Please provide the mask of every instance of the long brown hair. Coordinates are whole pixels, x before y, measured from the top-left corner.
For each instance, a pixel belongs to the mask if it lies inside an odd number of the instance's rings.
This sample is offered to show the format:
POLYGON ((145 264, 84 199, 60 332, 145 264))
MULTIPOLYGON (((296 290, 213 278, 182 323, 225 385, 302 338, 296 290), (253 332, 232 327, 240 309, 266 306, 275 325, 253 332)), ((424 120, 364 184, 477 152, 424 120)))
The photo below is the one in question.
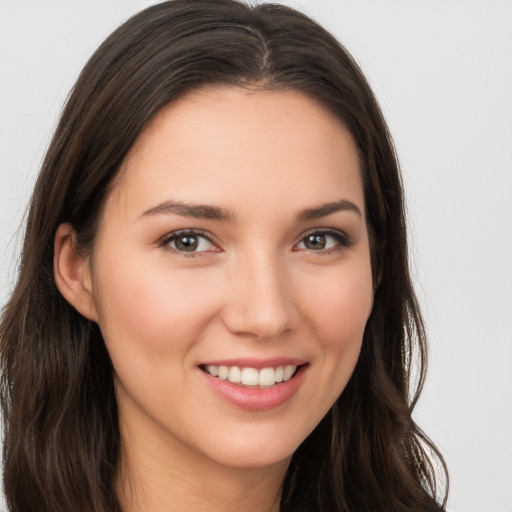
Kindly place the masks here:
POLYGON ((120 454, 120 438, 111 362, 97 325, 78 314, 57 291, 53 273, 53 242, 58 225, 68 221, 75 229, 79 249, 90 251, 105 199, 123 159, 145 127, 162 107, 194 89, 209 84, 298 90, 325 106, 351 131, 358 148, 362 169, 375 291, 373 310, 366 327, 360 358, 348 385, 325 418, 294 454, 284 483, 281 507, 282 512, 319 511, 444 511, 448 476, 442 457, 411 417, 423 384, 426 365, 426 342, 423 323, 409 277, 403 195, 396 154, 384 119, 362 72, 348 53, 328 32, 304 15, 281 5, 264 4, 251 7, 233 0, 173 0, 146 9, 117 29, 99 48, 86 65, 70 95, 44 161, 30 205, 18 282, 1 318, 1 396, 4 419, 4 489, 11 512, 108 512, 121 511, 114 489, 120 454))

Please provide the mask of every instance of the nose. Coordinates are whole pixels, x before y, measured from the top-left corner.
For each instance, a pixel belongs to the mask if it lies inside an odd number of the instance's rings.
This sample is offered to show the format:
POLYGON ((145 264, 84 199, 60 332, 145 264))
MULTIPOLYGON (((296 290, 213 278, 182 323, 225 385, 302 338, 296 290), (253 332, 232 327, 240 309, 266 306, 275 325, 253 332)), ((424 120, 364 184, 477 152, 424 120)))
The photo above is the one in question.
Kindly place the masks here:
POLYGON ((254 256, 238 261, 236 267, 229 279, 227 295, 228 299, 223 311, 223 320, 225 325, 230 332, 247 336, 251 335, 260 338, 274 338, 296 327, 299 321, 299 316, 294 298, 293 283, 284 265, 280 265, 276 258, 264 255, 254 256))

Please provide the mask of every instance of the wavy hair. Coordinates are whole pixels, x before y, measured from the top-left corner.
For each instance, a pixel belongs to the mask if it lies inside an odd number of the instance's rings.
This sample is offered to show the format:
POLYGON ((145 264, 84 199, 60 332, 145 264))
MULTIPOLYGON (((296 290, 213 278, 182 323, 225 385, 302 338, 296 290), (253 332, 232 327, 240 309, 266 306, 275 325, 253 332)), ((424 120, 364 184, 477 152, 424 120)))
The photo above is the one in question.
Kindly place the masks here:
POLYGON ((410 280, 402 186, 397 159, 390 134, 374 96, 358 65, 334 37, 305 15, 281 5, 267 4, 251 6, 232 0, 175 0, 155 5, 134 16, 108 37, 86 64, 70 94, 43 163, 30 204, 17 284, 1 318, 1 399, 4 434, 3 458, 5 495, 11 512, 120 512, 115 490, 120 454, 120 438, 112 365, 97 325, 78 314, 58 292, 53 275, 53 242, 58 225, 69 221, 76 231, 78 248, 86 252, 92 248, 103 205, 122 161, 147 125, 165 105, 202 86, 217 85, 300 91, 324 106, 349 129, 357 145, 361 166, 375 290, 374 306, 365 330, 361 354, 349 383, 327 415, 293 455, 283 486, 281 512, 331 511, 338 512, 444 511, 448 475, 441 455, 411 417, 424 381, 427 349, 423 322, 410 280))

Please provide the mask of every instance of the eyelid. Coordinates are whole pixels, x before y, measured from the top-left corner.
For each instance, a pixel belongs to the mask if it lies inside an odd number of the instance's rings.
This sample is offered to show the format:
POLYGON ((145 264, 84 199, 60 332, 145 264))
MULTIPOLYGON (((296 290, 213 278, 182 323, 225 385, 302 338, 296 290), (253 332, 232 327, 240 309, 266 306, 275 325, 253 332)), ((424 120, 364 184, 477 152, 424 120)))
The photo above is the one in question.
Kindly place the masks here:
POLYGON ((313 228, 301 234, 300 237, 294 246, 294 251, 303 250, 318 254, 324 254, 332 252, 341 251, 350 247, 354 244, 353 238, 344 231, 336 228, 313 228), (301 243, 306 237, 315 234, 319 234, 331 236, 339 243, 336 247, 322 250, 300 249, 296 249, 297 245, 301 243))
POLYGON ((188 257, 198 256, 208 252, 219 252, 220 250, 219 244, 211 233, 201 229, 191 228, 184 228, 186 229, 181 229, 170 232, 165 235, 158 240, 158 246, 177 254, 179 254, 188 257), (180 251, 171 247, 169 245, 173 239, 184 235, 191 235, 204 238, 216 248, 216 251, 211 251, 207 250, 190 252, 180 251))
MULTIPOLYGON (((209 232, 201 229, 193 228, 186 228, 169 232, 158 240, 158 246, 177 254, 188 257, 200 256, 204 253, 213 252, 221 252, 220 245, 217 241, 216 237, 209 232), (182 235, 192 235, 205 238, 210 243, 217 249, 212 251, 208 250, 190 252, 180 251, 169 246, 172 240, 182 235)), ((317 254, 324 254, 332 252, 338 252, 348 248, 354 244, 352 237, 342 230, 334 228, 313 228, 302 233, 293 247, 293 251, 307 251, 317 254), (301 243, 306 237, 315 234, 320 234, 333 237, 337 243, 336 247, 321 250, 301 249, 297 249, 297 245, 301 243)))

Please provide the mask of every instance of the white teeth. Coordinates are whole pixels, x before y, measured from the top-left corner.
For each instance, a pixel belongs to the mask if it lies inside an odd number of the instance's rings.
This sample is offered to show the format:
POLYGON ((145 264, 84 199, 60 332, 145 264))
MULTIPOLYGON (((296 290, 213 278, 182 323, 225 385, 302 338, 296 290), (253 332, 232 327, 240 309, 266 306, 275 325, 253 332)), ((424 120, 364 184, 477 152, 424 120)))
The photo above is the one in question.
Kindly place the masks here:
POLYGON ((233 383, 237 383, 241 382, 241 371, 238 367, 234 366, 236 367, 231 367, 229 371, 228 380, 233 383))
POLYGON ((289 380, 293 375, 297 369, 297 365, 280 366, 276 368, 269 367, 258 370, 250 367, 242 368, 236 366, 230 367, 226 366, 206 365, 205 370, 214 377, 234 383, 240 383, 247 386, 260 386, 264 387, 273 386, 274 384, 289 380))
POLYGON ((264 368, 259 372, 259 376, 258 383, 261 386, 271 386, 275 384, 275 370, 272 368, 264 368))
POLYGON ((283 380, 285 381, 289 380, 294 373, 296 369, 296 366, 292 365, 289 365, 284 368, 284 376, 283 380))
POLYGON ((228 377, 229 371, 228 367, 224 366, 219 366, 218 371, 219 372, 218 377, 223 380, 226 380, 228 377))
POLYGON ((243 368, 242 372, 241 373, 241 380, 242 384, 247 385, 254 385, 254 386, 258 384, 258 370, 257 370, 253 368, 243 368))

